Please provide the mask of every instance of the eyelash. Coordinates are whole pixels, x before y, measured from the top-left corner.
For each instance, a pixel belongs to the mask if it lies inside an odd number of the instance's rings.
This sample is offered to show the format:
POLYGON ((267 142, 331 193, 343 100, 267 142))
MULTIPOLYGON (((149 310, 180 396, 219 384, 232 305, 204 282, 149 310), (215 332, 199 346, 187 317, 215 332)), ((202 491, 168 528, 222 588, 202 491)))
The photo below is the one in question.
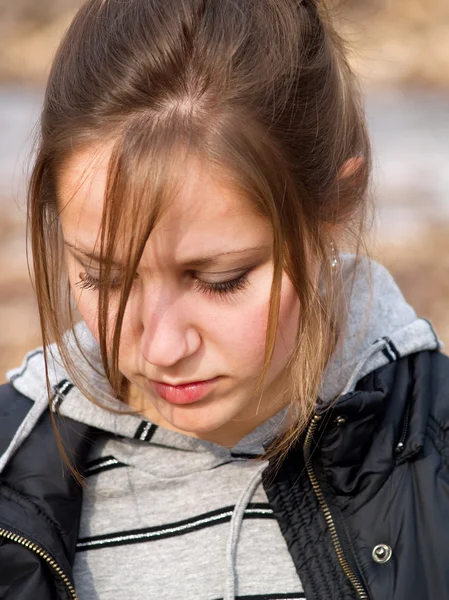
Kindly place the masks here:
POLYGON ((195 288, 208 295, 217 295, 222 297, 236 293, 246 288, 249 283, 248 276, 248 272, 234 279, 222 282, 208 283, 198 279, 195 279, 195 288))
MULTIPOLYGON (((99 290, 102 286, 102 282, 98 279, 93 277, 87 273, 80 273, 79 276, 80 280, 74 284, 83 289, 90 290, 99 290)), ((113 279, 111 283, 111 289, 114 290, 118 289, 120 284, 117 279, 113 279)))
MULTIPOLYGON (((226 281, 212 283, 203 281, 195 277, 195 289, 196 289, 207 295, 215 295, 223 297, 229 295, 234 294, 246 288, 249 283, 248 277, 248 273, 245 273, 234 279, 226 281)), ((74 284, 83 289, 96 291, 102 287, 102 282, 87 273, 79 273, 80 280, 74 284)), ((117 290, 120 286, 119 280, 115 279, 111 283, 111 290, 117 290)))

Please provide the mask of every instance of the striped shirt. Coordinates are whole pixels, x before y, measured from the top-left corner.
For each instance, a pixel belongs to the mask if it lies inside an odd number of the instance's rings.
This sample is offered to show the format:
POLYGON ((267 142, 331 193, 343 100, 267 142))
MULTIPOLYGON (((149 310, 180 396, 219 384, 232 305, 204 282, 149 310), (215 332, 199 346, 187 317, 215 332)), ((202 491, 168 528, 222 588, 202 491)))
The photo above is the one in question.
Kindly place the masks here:
MULTIPOLYGON (((270 422, 253 433, 231 450, 157 427, 132 416, 135 421, 135 432, 131 437, 126 428, 95 446, 86 470, 86 482, 80 531, 74 569, 75 584, 80 600, 127 600, 132 599, 179 600, 218 600, 226 597, 227 566, 226 549, 230 533, 230 523, 237 500, 253 475, 263 464, 252 459, 263 450, 261 442, 270 422)), ((304 598, 301 584, 285 542, 261 483, 246 506, 238 540, 234 571, 236 585, 235 597, 250 600, 298 600, 304 598)), ((122 417, 108 413, 105 417, 114 420, 116 429, 122 417)))
MULTIPOLYGON (((80 600, 211 600, 238 598, 248 600, 304 600, 303 589, 291 557, 260 480, 261 473, 267 464, 256 460, 281 427, 282 414, 276 415, 230 449, 155 426, 136 414, 123 414, 111 412, 91 402, 69 381, 63 368, 56 363, 51 373, 54 395, 50 407, 61 414, 103 430, 106 434, 92 448, 85 473, 86 479, 74 571, 75 587, 80 600), (240 528, 234 528, 236 514, 243 516, 240 528)), ((29 353, 21 368, 10 373, 11 380, 25 395, 45 398, 45 383, 42 351, 29 353)), ((127 407, 110 398, 100 379, 97 388, 101 403, 105 397, 111 407, 123 412, 127 407)))

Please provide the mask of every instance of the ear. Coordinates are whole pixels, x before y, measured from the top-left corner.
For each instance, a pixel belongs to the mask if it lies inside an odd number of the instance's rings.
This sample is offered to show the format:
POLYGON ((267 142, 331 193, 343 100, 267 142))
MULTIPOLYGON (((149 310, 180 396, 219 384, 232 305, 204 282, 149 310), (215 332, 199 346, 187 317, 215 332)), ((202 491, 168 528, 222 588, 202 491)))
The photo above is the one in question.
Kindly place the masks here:
POLYGON ((339 171, 339 179, 345 179, 355 177, 357 173, 364 163, 364 156, 356 156, 347 159, 339 171))

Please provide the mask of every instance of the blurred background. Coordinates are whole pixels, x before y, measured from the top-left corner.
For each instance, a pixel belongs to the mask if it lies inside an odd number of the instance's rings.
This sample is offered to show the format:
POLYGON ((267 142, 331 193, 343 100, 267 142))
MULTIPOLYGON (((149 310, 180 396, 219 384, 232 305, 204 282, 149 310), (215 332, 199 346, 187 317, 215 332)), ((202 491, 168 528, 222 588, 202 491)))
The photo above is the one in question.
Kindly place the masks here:
MULTIPOLYGON (((431 319, 443 341, 449 342, 449 0, 338 0, 338 25, 349 42, 352 63, 360 77, 366 97, 367 114, 375 151, 375 175, 373 192, 377 214, 370 241, 370 252, 393 272, 406 297, 420 315, 431 319)), ((21 364, 24 352, 40 344, 36 309, 27 269, 25 234, 25 187, 34 129, 38 118, 47 73, 55 47, 81 0, 0 0, 0 174, 0 382, 4 381, 6 369, 21 364)))

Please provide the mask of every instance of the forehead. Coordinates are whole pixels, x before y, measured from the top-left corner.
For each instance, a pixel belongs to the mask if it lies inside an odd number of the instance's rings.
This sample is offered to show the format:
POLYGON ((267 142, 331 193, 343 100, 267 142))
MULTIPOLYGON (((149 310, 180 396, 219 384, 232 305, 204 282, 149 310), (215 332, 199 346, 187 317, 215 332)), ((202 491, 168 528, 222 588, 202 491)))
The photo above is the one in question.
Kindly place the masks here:
MULTIPOLYGON (((187 246, 198 246, 221 242, 231 245, 243 237, 266 236, 270 229, 266 220, 256 213, 250 201, 244 197, 224 174, 212 168, 208 162, 192 157, 177 165, 173 178, 176 191, 164 207, 164 211, 149 238, 161 246, 161 241, 172 251, 182 251, 187 246)), ((105 199, 111 146, 103 146, 75 154, 67 162, 59 177, 58 186, 58 200, 60 216, 65 238, 83 246, 93 248, 98 238, 105 199)))

